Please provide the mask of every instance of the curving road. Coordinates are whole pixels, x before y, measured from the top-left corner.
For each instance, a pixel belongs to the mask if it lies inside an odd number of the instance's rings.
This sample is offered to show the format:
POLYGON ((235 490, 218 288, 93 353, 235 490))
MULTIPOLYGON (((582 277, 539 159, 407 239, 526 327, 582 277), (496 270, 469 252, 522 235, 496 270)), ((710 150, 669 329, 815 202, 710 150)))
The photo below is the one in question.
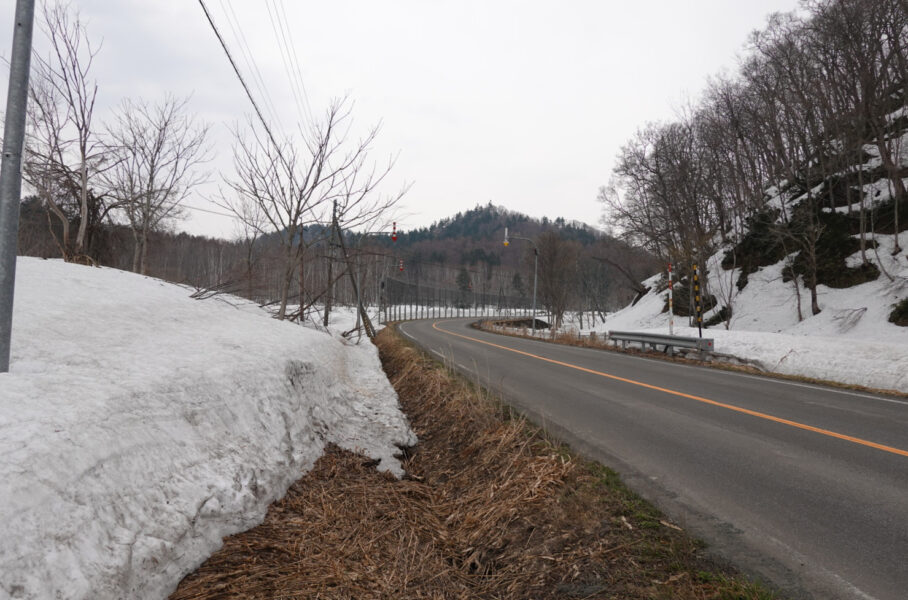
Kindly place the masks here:
POLYGON ((766 579, 790 597, 897 600, 908 599, 908 400, 772 379, 625 355, 496 335, 468 327, 473 318, 435 321, 412 321, 400 325, 403 333, 450 364, 472 376, 584 454, 616 468, 626 482, 745 571, 766 579))

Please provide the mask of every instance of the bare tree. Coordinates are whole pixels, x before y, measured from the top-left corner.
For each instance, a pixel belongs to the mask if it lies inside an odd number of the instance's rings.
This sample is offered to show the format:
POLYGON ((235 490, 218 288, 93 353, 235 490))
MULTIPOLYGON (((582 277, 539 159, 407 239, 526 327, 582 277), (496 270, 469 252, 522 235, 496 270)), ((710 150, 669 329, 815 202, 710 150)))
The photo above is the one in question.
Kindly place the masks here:
POLYGON ((536 243, 539 254, 538 277, 538 294, 541 302, 554 318, 553 331, 560 327, 577 283, 577 266, 580 255, 579 243, 572 241, 564 240, 555 231, 547 231, 539 236, 536 243))
POLYGON ((169 95, 154 107, 143 101, 125 100, 116 113, 114 122, 107 127, 108 139, 107 149, 112 166, 102 175, 132 231, 135 244, 132 267, 134 272, 145 274, 147 270, 147 250, 149 233, 160 228, 168 221, 182 217, 181 204, 193 187, 205 180, 206 174, 194 170, 208 156, 205 141, 209 126, 197 123, 187 112, 188 99, 179 100, 169 95))
POLYGON ((274 233, 279 240, 283 257, 278 318, 286 318, 290 288, 307 246, 335 235, 336 222, 348 228, 369 227, 397 203, 405 190, 394 196, 382 197, 375 193, 375 188, 392 169, 393 160, 383 167, 369 164, 369 152, 378 132, 377 126, 355 142, 350 141, 350 104, 344 99, 331 104, 320 121, 313 124, 297 144, 288 139, 278 145, 252 126, 246 133, 237 131, 235 135, 234 161, 237 175, 226 183, 236 195, 221 197, 220 204, 241 219, 249 213, 247 205, 255 205, 267 224, 265 233, 274 233))
POLYGON ((48 56, 36 55, 33 71, 29 107, 30 132, 24 171, 26 179, 61 223, 63 235, 60 245, 64 260, 89 260, 85 255, 90 252, 91 237, 111 208, 95 187, 96 177, 104 166, 104 150, 94 126, 94 111, 98 85, 89 75, 97 50, 88 39, 86 30, 78 15, 65 4, 46 4, 43 11, 43 26, 51 48, 48 56), (74 221, 77 225, 76 237, 71 240, 69 224, 74 221))
MULTIPOLYGON (((865 238, 868 207, 865 177, 885 178, 890 190, 892 227, 897 233, 908 191, 903 181, 905 109, 908 91, 908 4, 903 0, 804 0, 799 13, 775 13, 764 29, 752 34, 749 51, 736 76, 712 82, 700 104, 674 122, 644 126, 620 151, 610 186, 599 191, 608 219, 625 237, 674 262, 701 262, 714 242, 742 242, 747 221, 769 209, 778 215, 772 247, 784 247, 796 286, 799 274, 808 290, 812 315, 820 312, 817 287, 830 268, 822 253, 839 230, 835 216, 826 214, 845 206, 849 223, 857 201, 856 227, 862 260, 869 267, 865 238), (869 155, 871 144, 879 158, 869 155)), ((772 258, 776 249, 761 256, 758 248, 751 247, 748 263, 772 258)), ((755 265, 741 264, 744 276, 755 265)))
POLYGON ((259 206, 253 203, 246 203, 238 207, 244 211, 236 226, 237 231, 236 238, 242 249, 243 273, 246 284, 246 297, 252 300, 257 300, 256 293, 258 289, 256 282, 256 275, 263 253, 261 238, 266 222, 259 206))

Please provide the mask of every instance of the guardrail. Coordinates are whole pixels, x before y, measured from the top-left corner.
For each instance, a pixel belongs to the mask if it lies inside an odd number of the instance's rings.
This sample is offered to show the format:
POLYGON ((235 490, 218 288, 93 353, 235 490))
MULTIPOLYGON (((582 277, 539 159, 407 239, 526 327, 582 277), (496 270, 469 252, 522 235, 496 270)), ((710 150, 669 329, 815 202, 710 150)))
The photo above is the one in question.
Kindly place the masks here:
POLYGON ((702 357, 709 352, 714 351, 714 338, 705 338, 652 334, 636 332, 608 331, 608 340, 622 343, 622 348, 626 349, 628 342, 640 343, 644 349, 649 345, 654 350, 658 350, 658 346, 663 346, 666 353, 673 355, 675 348, 688 348, 697 350, 702 357))

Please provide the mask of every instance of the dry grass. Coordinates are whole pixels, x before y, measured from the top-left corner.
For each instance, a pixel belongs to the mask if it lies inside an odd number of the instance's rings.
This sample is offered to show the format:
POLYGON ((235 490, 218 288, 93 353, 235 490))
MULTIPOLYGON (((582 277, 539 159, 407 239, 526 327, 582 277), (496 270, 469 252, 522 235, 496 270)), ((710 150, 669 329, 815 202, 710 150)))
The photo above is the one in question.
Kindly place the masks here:
POLYGON ((421 443, 403 459, 409 477, 400 481, 376 472, 371 462, 359 456, 333 448, 270 510, 263 525, 225 540, 225 547, 182 583, 171 599, 260 598, 691 598, 769 598, 767 593, 721 571, 701 558, 697 544, 622 485, 613 471, 577 459, 564 448, 547 441, 540 432, 508 414, 469 383, 446 372, 400 340, 394 331, 384 330, 378 340, 385 366, 421 443))

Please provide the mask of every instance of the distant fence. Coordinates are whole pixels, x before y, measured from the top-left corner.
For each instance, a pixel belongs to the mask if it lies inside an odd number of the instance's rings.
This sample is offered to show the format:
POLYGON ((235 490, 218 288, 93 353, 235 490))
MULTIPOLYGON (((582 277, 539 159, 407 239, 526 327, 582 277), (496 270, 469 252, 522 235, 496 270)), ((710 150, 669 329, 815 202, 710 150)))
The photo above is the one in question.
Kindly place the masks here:
POLYGON ((463 290, 423 285, 392 279, 386 279, 381 293, 381 317, 384 322, 390 321, 423 318, 493 317, 527 316, 531 314, 530 299, 486 291, 463 290))
POLYGON ((381 318, 383 322, 414 319, 435 318, 502 317, 500 318, 530 316, 533 311, 529 308, 514 308, 483 305, 465 306, 458 306, 444 305, 394 304, 381 306, 381 318))

